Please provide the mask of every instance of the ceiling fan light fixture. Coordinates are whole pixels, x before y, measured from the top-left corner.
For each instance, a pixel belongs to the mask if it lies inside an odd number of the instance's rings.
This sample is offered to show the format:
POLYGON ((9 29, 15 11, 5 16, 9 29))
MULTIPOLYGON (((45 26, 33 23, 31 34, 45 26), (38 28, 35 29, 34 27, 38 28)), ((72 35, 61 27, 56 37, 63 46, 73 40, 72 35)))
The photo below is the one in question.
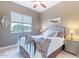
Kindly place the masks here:
POLYGON ((40 1, 40 5, 45 8, 46 8, 46 5, 41 2, 40 1))
POLYGON ((46 5, 41 2, 43 1, 33 1, 33 8, 36 8, 37 6, 41 6, 45 8, 46 8, 46 5))

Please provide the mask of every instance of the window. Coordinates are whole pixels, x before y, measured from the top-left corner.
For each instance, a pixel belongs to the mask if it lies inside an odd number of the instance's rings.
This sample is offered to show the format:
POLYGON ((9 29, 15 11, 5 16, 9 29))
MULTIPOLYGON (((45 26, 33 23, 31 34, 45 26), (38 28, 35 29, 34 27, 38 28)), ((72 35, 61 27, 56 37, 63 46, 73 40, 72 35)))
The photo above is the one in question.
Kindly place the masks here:
POLYGON ((30 16, 24 15, 19 13, 13 12, 11 12, 11 32, 14 33, 27 32, 31 32, 32 30, 32 17, 30 16))

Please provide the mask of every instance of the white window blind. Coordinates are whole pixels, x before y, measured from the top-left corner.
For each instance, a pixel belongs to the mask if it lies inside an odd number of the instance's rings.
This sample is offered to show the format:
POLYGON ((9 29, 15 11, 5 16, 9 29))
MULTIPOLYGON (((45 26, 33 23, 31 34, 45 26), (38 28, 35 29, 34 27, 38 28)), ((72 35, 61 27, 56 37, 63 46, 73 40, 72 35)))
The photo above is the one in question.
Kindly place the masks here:
POLYGON ((30 16, 18 13, 14 12, 11 12, 11 32, 15 33, 22 32, 31 32, 32 30, 32 16, 30 16))

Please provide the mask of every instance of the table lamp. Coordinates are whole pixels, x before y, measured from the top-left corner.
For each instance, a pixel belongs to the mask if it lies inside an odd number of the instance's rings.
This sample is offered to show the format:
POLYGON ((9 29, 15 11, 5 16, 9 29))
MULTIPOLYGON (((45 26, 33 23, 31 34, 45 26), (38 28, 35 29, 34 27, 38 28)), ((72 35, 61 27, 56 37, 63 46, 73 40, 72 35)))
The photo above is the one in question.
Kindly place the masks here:
POLYGON ((42 33, 46 30, 45 29, 43 26, 40 30, 40 33, 42 33))
POLYGON ((73 34, 75 33, 74 30, 71 30, 69 31, 70 35, 70 39, 73 40, 73 34))

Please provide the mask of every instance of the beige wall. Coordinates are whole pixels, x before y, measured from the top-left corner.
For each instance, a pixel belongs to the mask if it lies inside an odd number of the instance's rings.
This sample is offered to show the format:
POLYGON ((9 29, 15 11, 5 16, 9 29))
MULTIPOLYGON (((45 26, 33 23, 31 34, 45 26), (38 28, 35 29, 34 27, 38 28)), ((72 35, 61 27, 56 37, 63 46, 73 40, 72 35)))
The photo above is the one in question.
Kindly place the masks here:
MULTIPOLYGON (((79 15, 75 14, 73 16, 63 17, 62 20, 63 18, 62 25, 63 25, 67 28, 73 30, 75 32, 73 36, 74 39, 79 39, 79 15)), ((70 37, 68 33, 67 37, 69 38, 70 37)))
MULTIPOLYGON (((0 16, 2 16, 11 11, 13 11, 21 13, 28 15, 31 15, 33 19, 32 18, 33 21, 33 25, 32 23, 33 29, 32 27, 33 31, 31 34, 35 35, 33 34, 39 34, 40 26, 40 17, 39 13, 32 10, 24 7, 11 2, 5 2, 7 1, 3 2, 0 1, 0 16)), ((16 39, 17 35, 19 35, 19 34, 13 35, 11 34, 10 29, 11 28, 5 28, 1 26, 1 23, 0 25, 0 47, 10 45, 17 43, 17 39, 18 41, 17 37, 16 39)))
MULTIPOLYGON (((69 28, 73 30, 77 33, 77 35, 79 34, 79 2, 78 1, 77 2, 74 1, 74 2, 72 1, 70 2, 68 1, 68 2, 67 1, 66 2, 64 1, 64 2, 62 2, 54 6, 55 6, 50 8, 42 13, 41 13, 41 26, 46 27, 48 26, 48 21, 49 19, 56 18, 56 17, 61 17, 62 23, 61 24, 67 28, 69 28)), ((77 36, 78 37, 78 36, 77 36)))
POLYGON ((13 11, 25 14, 27 15, 31 15, 33 18, 33 31, 37 33, 39 33, 40 22, 39 17, 39 13, 32 10, 24 7, 11 2, 0 2, 0 15, 3 15, 7 13, 8 12, 13 11), (36 24, 37 24, 37 25, 36 26, 36 24))

